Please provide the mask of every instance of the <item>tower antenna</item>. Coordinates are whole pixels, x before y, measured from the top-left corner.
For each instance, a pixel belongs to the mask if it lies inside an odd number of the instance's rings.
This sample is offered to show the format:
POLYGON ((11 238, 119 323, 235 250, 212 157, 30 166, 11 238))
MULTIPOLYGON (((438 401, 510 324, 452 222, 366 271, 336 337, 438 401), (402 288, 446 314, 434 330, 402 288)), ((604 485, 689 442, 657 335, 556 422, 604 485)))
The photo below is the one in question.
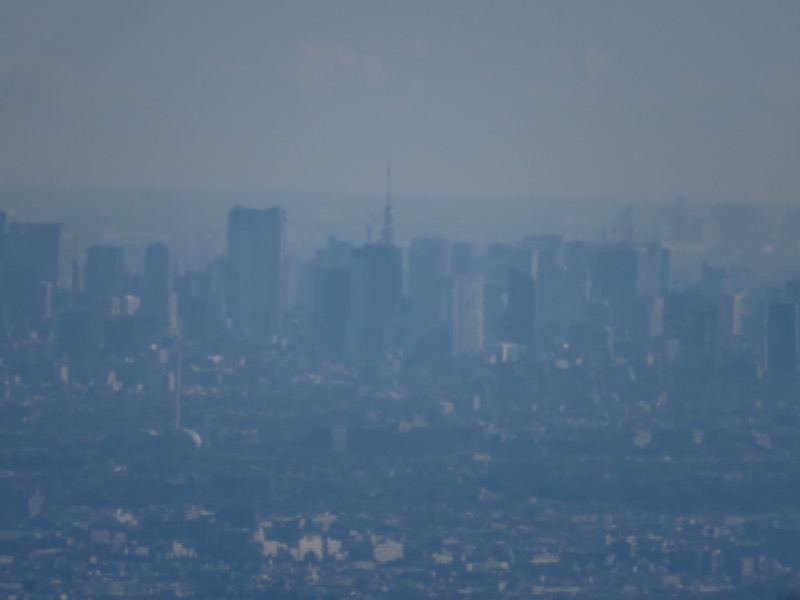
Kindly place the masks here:
POLYGON ((391 168, 390 165, 387 169, 387 189, 386 204, 384 210, 384 221, 382 235, 382 240, 384 244, 393 245, 394 241, 393 220, 393 210, 391 192, 391 168))

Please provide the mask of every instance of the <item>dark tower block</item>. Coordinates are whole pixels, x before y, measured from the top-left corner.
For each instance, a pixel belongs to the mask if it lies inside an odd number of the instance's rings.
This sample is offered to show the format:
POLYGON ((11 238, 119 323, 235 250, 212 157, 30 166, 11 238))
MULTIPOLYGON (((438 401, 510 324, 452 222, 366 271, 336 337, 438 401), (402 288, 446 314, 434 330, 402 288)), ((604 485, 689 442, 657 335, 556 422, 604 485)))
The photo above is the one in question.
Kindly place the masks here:
POLYGON ((170 314, 171 281, 170 272, 169 248, 164 244, 148 244, 145 254, 144 275, 144 285, 142 301, 141 314, 154 319, 162 326, 169 324, 170 314))
POLYGON ((393 330, 402 308, 402 263, 400 249, 389 244, 368 244, 353 251, 353 266, 351 296, 350 330, 353 349, 359 354, 365 356, 376 356, 382 354, 392 344, 393 330))
POLYGON ((765 354, 767 371, 771 374, 789 373, 795 370, 797 358, 798 326, 798 308, 795 304, 784 302, 774 302, 769 304, 767 314, 765 354))
POLYGON ((441 238, 424 238, 412 240, 409 251, 408 294, 415 331, 419 335, 424 335, 432 328, 446 324, 442 308, 446 284, 451 274, 451 248, 448 240, 441 238))
POLYGON ((504 320, 506 332, 505 338, 509 340, 530 348, 534 344, 535 324, 535 296, 534 281, 532 275, 513 267, 508 273, 507 292, 507 305, 504 320))
POLYGON ((96 297, 118 297, 124 292, 124 251, 122 247, 110 245, 96 245, 88 248, 86 258, 84 288, 87 294, 96 297))
POLYGON ((314 339, 322 346, 331 351, 340 351, 344 349, 346 341, 347 322, 350 311, 351 273, 349 269, 325 267, 316 268, 314 280, 313 313, 313 323, 312 330, 314 339))
POLYGON ((251 334, 268 334, 280 331, 284 306, 286 212, 278 207, 262 210, 235 207, 229 212, 228 229, 228 251, 227 314, 234 328, 251 334))

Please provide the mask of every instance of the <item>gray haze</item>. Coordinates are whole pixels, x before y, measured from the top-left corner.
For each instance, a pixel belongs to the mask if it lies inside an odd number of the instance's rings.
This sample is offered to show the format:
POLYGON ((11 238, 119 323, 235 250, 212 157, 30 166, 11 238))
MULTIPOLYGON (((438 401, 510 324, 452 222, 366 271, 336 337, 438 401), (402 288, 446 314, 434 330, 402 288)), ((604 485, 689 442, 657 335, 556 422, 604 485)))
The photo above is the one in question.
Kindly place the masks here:
POLYGON ((300 191, 382 194, 387 160, 395 167, 397 194, 602 196, 632 199, 678 194, 713 199, 792 201, 798 197, 800 147, 800 3, 734 1, 695 2, 291 2, 3 2, 0 8, 0 184, 167 188, 191 190, 300 191))

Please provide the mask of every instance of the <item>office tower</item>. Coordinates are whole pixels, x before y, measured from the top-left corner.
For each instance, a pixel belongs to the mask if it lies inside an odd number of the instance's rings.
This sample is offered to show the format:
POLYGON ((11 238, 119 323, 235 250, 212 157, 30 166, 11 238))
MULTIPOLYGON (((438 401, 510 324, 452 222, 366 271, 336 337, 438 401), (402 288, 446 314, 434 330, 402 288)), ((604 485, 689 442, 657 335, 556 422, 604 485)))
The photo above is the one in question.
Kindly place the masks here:
POLYGON ((796 279, 787 281, 784 285, 784 300, 791 303, 796 304, 800 304, 800 280, 796 279))
POLYGON ((106 299, 117 298, 124 292, 125 279, 124 262, 124 251, 122 247, 113 245, 95 245, 88 247, 85 266, 84 289, 87 294, 93 297, 106 299))
POLYGON ((571 269, 564 267, 541 269, 536 282, 535 331, 542 341, 565 335, 570 324, 576 321, 588 298, 589 281, 587 271, 580 269, 571 269))
POLYGON ((798 330, 798 305, 786 302, 773 302, 768 305, 767 314, 765 352, 767 371, 772 374, 788 373, 795 370, 797 358, 798 330))
POLYGON ((557 268, 563 264, 564 246, 563 238, 561 235, 549 234, 544 235, 531 235, 525 236, 521 245, 525 249, 536 256, 535 264, 536 268, 534 275, 535 279, 543 270, 557 268))
POLYGON ((633 245, 620 243, 608 243, 595 248, 589 257, 590 289, 590 298, 592 302, 608 304, 610 312, 610 322, 615 338, 628 339, 633 325, 633 317, 637 295, 637 279, 639 267, 639 259, 637 250, 633 245))
POLYGON ((712 379, 716 374, 720 336, 720 311, 718 307, 709 303, 699 290, 691 289, 678 292, 672 292, 668 295, 663 310, 663 339, 668 350, 668 358, 676 375, 702 380, 712 379))
POLYGON ((59 283, 61 240, 62 228, 59 224, 45 223, 16 223, 12 222, 8 229, 6 237, 6 263, 9 270, 29 273, 36 280, 49 283, 54 286, 59 283))
POLYGON ((486 277, 489 282, 506 284, 509 270, 516 269, 523 273, 532 275, 534 279, 538 269, 538 255, 536 251, 522 245, 514 246, 506 244, 495 243, 490 245, 487 252, 486 277))
POLYGON ((227 314, 234 328, 254 334, 273 333, 281 329, 285 295, 285 283, 284 279, 285 257, 286 212, 278 206, 264 210, 235 207, 229 212, 227 241, 228 247, 227 314))
POLYGON ((52 306, 53 286, 50 282, 39 279, 33 271, 13 270, 3 273, 0 279, 0 330, 14 338, 21 339, 30 338, 31 334, 35 333, 40 337, 46 337, 49 332, 49 321, 52 314, 52 306))
POLYGON ((721 303, 726 293, 727 281, 726 271, 724 267, 715 266, 711 266, 705 261, 703 261, 701 275, 701 288, 707 300, 713 304, 717 304, 721 303))
POLYGON ((433 328, 444 324, 445 319, 442 313, 442 299, 445 291, 444 286, 451 273, 451 247, 448 240, 441 238, 420 238, 412 240, 409 250, 408 275, 408 295, 415 332, 422 336, 433 328))
POLYGON ((451 268, 453 277, 461 277, 474 275, 475 269, 473 251, 473 244, 465 242, 457 242, 452 244, 451 249, 452 260, 451 268))
POLYGON ((188 271, 174 279, 174 289, 177 302, 177 325, 182 337, 195 340, 221 335, 225 331, 226 327, 224 316, 224 295, 221 284, 226 281, 224 259, 217 259, 214 265, 200 271, 188 271))
POLYGON ((504 334, 503 327, 503 322, 507 301, 507 283, 490 281, 484 277, 483 294, 483 305, 484 313, 483 317, 484 329, 484 338, 487 343, 493 343, 503 341, 504 334))
POLYGON ((329 236, 327 244, 325 248, 318 251, 316 256, 317 266, 332 268, 344 269, 348 270, 352 268, 353 256, 353 244, 348 241, 339 240, 334 236, 329 236))
POLYGON ((485 333, 489 342, 509 341, 509 335, 507 326, 508 316, 508 293, 509 271, 513 269, 527 276, 536 277, 538 256, 536 252, 523 246, 496 243, 489 246, 487 252, 486 263, 483 273, 485 277, 484 292, 484 315, 485 333))
POLYGON ((349 269, 330 267, 319 267, 315 270, 314 285, 312 335, 319 344, 331 351, 341 351, 345 347, 347 332, 347 323, 350 312, 351 273, 349 269))
POLYGON ((598 243, 583 241, 572 241, 564 243, 564 266, 569 269, 586 271, 588 276, 591 255, 594 250, 602 245, 598 243))
POLYGON ((6 226, 7 216, 5 211, 0 211, 0 268, 4 267, 5 261, 5 248, 6 230, 6 226))
POLYGON ((351 294, 350 335, 354 352, 367 356, 376 356, 385 352, 396 340, 396 324, 401 314, 402 304, 402 262, 400 248, 386 244, 368 244, 353 250, 353 265, 351 294))
POLYGON ((453 278, 452 282, 450 319, 451 329, 451 352, 454 357, 466 357, 480 354, 484 348, 484 311, 483 300, 484 282, 482 277, 469 276, 453 278))
POLYGON ((663 331, 664 322, 663 324, 665 300, 661 297, 641 296, 636 299, 635 306, 635 311, 632 320, 633 324, 632 331, 632 336, 641 342, 646 342, 658 338, 663 331))
POLYGON ((534 341, 535 319, 535 296, 534 281, 531 274, 513 268, 508 270, 507 291, 507 304, 504 318, 505 340, 515 342, 523 346, 531 347, 534 341))
POLYGON ((166 244, 156 243, 146 246, 144 268, 144 284, 142 297, 141 314, 145 316, 154 318, 161 324, 166 326, 170 322, 171 284, 169 250, 166 244))
POLYGON ((311 307, 310 330, 312 338, 320 345, 330 350, 343 350, 346 344, 349 314, 350 314, 351 279, 353 256, 353 247, 352 243, 336 239, 334 236, 329 236, 327 246, 317 251, 313 260, 307 264, 308 280, 307 303, 311 307))
POLYGON ((638 261, 636 279, 637 295, 641 297, 662 298, 667 295, 669 287, 670 251, 658 243, 644 243, 636 245, 638 252, 638 261))

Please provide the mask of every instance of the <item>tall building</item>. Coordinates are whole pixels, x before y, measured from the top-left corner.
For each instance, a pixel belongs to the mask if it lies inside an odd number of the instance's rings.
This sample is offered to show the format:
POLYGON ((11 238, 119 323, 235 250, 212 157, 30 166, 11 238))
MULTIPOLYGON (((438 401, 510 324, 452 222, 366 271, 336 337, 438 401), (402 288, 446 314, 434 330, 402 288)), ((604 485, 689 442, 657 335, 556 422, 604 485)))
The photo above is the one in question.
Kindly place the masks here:
POLYGON ((111 298, 120 296, 124 290, 125 277, 124 264, 124 250, 121 246, 109 245, 95 245, 88 247, 85 266, 84 287, 87 294, 94 297, 111 298))
POLYGON ((610 322, 615 338, 626 339, 631 335, 634 322, 639 266, 638 248, 628 243, 607 243, 595 248, 589 257, 590 289, 590 298, 592 302, 608 304, 610 314, 610 322))
POLYGON ((534 341, 535 325, 535 296, 534 281, 531 274, 512 267, 508 272, 507 293, 507 304, 504 318, 505 330, 505 339, 531 348, 534 341))
POLYGON ((453 278, 452 282, 450 319, 451 325, 451 352, 454 357, 466 357, 480 354, 484 348, 484 282, 482 277, 469 276, 453 278))
POLYGON ((720 304, 724 299, 727 289, 727 274, 724 267, 709 265, 707 261, 703 261, 701 275, 701 286, 703 293, 708 301, 716 305, 720 304))
POLYGON ((452 244, 451 249, 451 261, 452 275, 455 277, 469 276, 474 274, 475 269, 473 251, 473 244, 466 242, 457 242, 452 244))
POLYGON ((552 269, 557 268, 563 264, 564 246, 563 237, 560 235, 549 234, 545 235, 527 235, 523 240, 521 246, 536 256, 533 266, 534 266, 536 271, 535 275, 546 269, 552 269))
POLYGON ((224 293, 221 284, 225 279, 225 265, 227 261, 220 256, 213 264, 200 271, 192 270, 185 272, 173 280, 175 296, 177 301, 177 315, 176 324, 182 337, 195 340, 202 339, 222 334, 226 328, 224 316, 224 293))
POLYGON ((347 331, 347 323, 350 312, 351 273, 349 269, 330 267, 318 267, 315 271, 314 280, 312 328, 312 334, 315 340, 322 346, 332 351, 341 351, 345 347, 347 331))
POLYGON ((229 212, 227 245, 228 249, 227 314, 236 329, 256 334, 277 332, 281 327, 284 309, 285 289, 285 258, 286 212, 282 208, 276 207, 264 210, 235 207, 229 212))
POLYGON ((666 297, 669 289, 669 281, 671 257, 670 251, 658 243, 636 244, 638 252, 638 263, 636 280, 637 290, 637 295, 641 297, 660 298, 666 297))
POLYGON ((365 356, 376 356, 383 353, 395 341, 396 325, 402 310, 402 292, 403 286, 401 253, 399 248, 388 244, 367 244, 353 250, 353 267, 351 283, 350 339, 354 351, 365 356))
POLYGON ((798 329, 798 305, 786 302, 773 302, 768 305, 767 314, 765 354, 767 371, 772 374, 787 373, 794 371, 797 363, 798 329))
POLYGON ((169 250, 166 244, 160 243, 154 243, 147 246, 145 251, 144 272, 144 285, 142 298, 141 315, 157 319, 160 324, 165 325, 169 323, 170 315, 171 285, 169 250))
POLYGON ((536 282, 535 328, 536 334, 542 342, 562 336, 568 331, 568 327, 579 318, 580 312, 586 304, 589 284, 588 275, 585 269, 559 267, 540 269, 536 282))
POLYGON ((6 227, 7 216, 5 211, 0 211, 0 269, 5 263, 5 249, 6 227))
POLYGON ((444 286, 451 273, 451 247, 449 241, 443 238, 419 238, 412 240, 409 250, 408 275, 408 297, 416 333, 423 335, 433 328, 444 324, 441 299, 444 295, 444 286))
POLYGON ((785 282, 783 292, 785 301, 790 302, 796 304, 800 304, 800 280, 796 279, 785 282))
POLYGON ((61 239, 62 235, 62 228, 59 224, 45 223, 21 223, 11 222, 6 237, 6 263, 9 270, 26 272, 39 281, 50 283, 54 286, 59 283, 61 239))

